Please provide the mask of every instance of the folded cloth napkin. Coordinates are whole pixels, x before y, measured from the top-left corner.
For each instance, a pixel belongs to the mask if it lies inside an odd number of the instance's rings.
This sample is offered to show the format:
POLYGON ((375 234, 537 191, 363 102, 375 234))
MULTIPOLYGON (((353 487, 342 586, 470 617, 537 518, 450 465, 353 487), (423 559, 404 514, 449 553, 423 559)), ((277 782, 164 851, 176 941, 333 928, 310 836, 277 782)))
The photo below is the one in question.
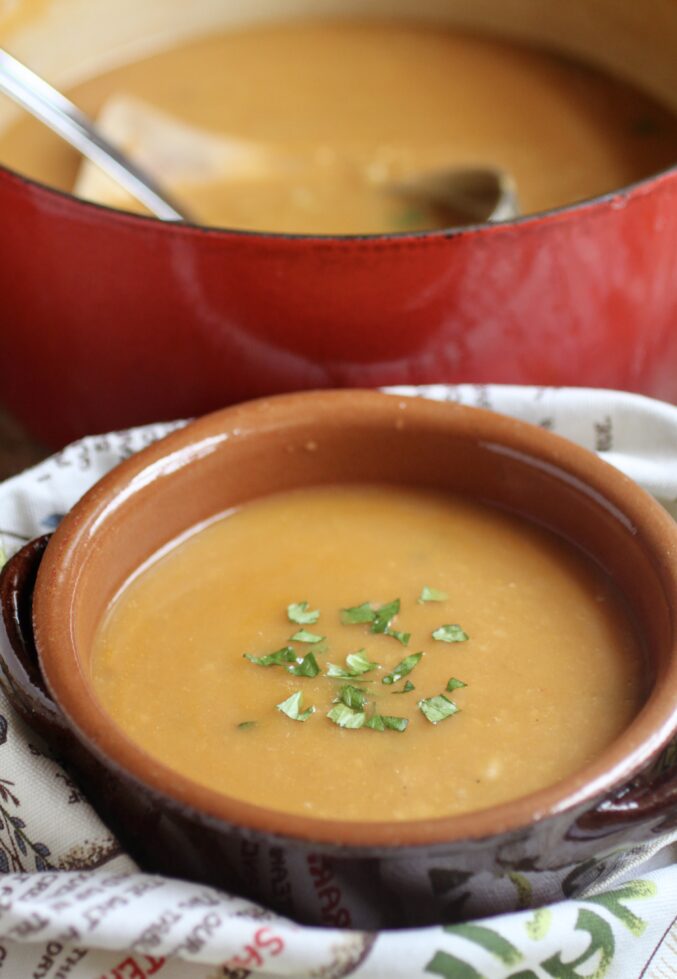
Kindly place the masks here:
MULTIPOLYGON (((336 977, 349 975, 369 979, 434 975, 455 979, 601 979, 664 978, 677 975, 677 833, 635 849, 583 895, 542 909, 530 909, 526 892, 523 911, 461 925, 373 933, 302 927, 251 904, 207 887, 141 874, 97 817, 77 787, 15 713, 0 690, 0 979, 144 979, 151 976, 163 979, 243 979, 247 976, 336 977)), ((497 386, 433 386, 392 391, 490 408, 545 426, 593 450, 638 481, 677 517, 677 408, 631 394, 605 391, 497 386)), ((61 517, 98 478, 123 459, 182 423, 172 423, 86 438, 0 486, 0 541, 7 557, 32 537, 54 529, 61 517)))

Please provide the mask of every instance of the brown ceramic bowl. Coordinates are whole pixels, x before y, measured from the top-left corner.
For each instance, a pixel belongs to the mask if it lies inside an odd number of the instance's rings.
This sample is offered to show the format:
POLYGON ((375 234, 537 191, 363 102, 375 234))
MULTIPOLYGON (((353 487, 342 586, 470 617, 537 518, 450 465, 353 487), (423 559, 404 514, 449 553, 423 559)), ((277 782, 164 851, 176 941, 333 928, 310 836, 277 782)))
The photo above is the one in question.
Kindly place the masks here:
POLYGON ((30 632, 31 586, 41 549, 35 543, 10 563, 2 578, 2 604, 10 644, 5 643, 4 667, 18 704, 31 722, 44 729, 103 815, 143 866, 223 886, 253 897, 301 920, 364 927, 448 920, 449 918, 509 908, 518 902, 509 875, 524 874, 542 901, 575 892, 622 861, 624 851, 677 823, 677 760, 667 750, 677 736, 677 526, 649 495, 594 455, 541 429, 478 409, 362 391, 294 395, 253 402, 209 415, 172 434, 116 468, 92 489, 65 519, 48 545, 38 571, 31 608, 40 667, 31 654, 30 632), (471 495, 539 521, 589 553, 610 574, 630 605, 646 646, 651 677, 644 707, 630 725, 595 761, 577 774, 532 795, 478 813, 431 820, 359 824, 289 815, 237 801, 194 783, 152 758, 125 736, 98 703, 89 678, 89 656, 94 629, 126 578, 160 547, 205 519, 264 494, 310 484, 362 480, 427 485, 471 495))

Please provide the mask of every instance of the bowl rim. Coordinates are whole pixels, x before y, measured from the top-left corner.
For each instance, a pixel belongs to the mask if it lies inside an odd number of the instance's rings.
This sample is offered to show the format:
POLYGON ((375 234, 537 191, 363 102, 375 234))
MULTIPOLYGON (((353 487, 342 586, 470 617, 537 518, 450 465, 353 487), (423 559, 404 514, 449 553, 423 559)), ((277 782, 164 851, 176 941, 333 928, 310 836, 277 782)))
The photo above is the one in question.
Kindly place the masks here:
POLYGON ((349 234, 273 232, 207 225, 189 221, 164 221, 153 216, 134 212, 81 198, 72 193, 27 176, 0 162, 0 177, 14 181, 35 195, 41 195, 82 212, 84 217, 98 213, 104 220, 129 224, 140 231, 164 227, 178 233, 213 237, 223 240, 230 239, 267 242, 305 243, 314 245, 329 244, 385 246, 404 242, 429 243, 451 240, 461 237, 499 231, 513 232, 524 226, 552 223, 558 219, 575 219, 584 211, 618 207, 620 202, 626 204, 677 178, 677 163, 628 184, 601 194, 515 217, 509 220, 495 222, 487 221, 438 229, 381 233, 349 234))
POLYGON ((254 400, 206 415, 173 432, 121 463, 95 484, 62 521, 48 545, 38 573, 33 602, 33 620, 40 665, 49 690, 76 736, 108 769, 140 783, 174 807, 247 831, 314 844, 333 844, 356 852, 457 843, 526 830, 540 820, 596 802, 634 777, 677 734, 677 525, 659 503, 628 477, 587 450, 542 428, 484 409, 366 390, 310 391, 254 400), (643 546, 658 570, 672 615, 672 659, 635 719, 593 762, 554 785, 487 809, 452 816, 397 822, 354 822, 313 818, 255 805, 203 786, 151 756, 124 733, 99 703, 80 663, 70 623, 78 553, 95 536, 97 524, 133 493, 133 485, 147 485, 149 478, 162 478, 225 445, 231 432, 256 438, 256 431, 288 433, 309 414, 320 424, 336 426, 351 418, 392 427, 393 421, 405 418, 448 432, 507 447, 538 467, 558 470, 568 484, 620 515, 635 537, 641 535, 643 546))

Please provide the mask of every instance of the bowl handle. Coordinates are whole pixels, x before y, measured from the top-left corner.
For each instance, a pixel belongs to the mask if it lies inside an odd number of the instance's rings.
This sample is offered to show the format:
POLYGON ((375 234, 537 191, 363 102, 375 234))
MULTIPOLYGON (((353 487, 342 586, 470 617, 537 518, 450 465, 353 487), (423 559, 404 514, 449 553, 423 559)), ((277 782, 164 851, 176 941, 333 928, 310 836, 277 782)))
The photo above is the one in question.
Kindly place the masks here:
POLYGON ((677 824, 677 742, 673 742, 663 752, 658 761, 645 773, 640 774, 622 789, 605 799, 592 810, 584 814, 578 821, 578 828, 590 831, 629 827, 658 820, 656 831, 663 831, 677 824))
POLYGON ((50 535, 46 535, 29 542, 5 564, 0 573, 0 682, 20 716, 51 745, 57 748, 73 739, 63 716, 49 694, 41 672, 34 640, 32 618, 32 597, 38 570, 50 535))

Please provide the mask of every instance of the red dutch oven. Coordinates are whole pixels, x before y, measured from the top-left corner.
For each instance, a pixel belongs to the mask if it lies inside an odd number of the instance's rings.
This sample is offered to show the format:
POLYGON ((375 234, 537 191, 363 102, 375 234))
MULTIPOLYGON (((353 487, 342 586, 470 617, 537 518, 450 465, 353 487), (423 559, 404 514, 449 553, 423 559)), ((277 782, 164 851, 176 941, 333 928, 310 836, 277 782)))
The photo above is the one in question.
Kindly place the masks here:
MULTIPOLYGON (((55 446, 85 433, 204 412, 228 402, 291 389, 459 381, 616 387, 677 401, 677 168, 599 199, 504 224, 422 234, 356 237, 282 236, 167 224, 85 203, 0 167, 0 361, 3 365, 2 400, 33 434, 55 446)), ((665 0, 629 4, 618 0, 521 0, 472 3, 468 0, 372 0, 368 12, 414 15, 496 32, 556 47, 618 71, 677 107, 677 2, 665 0)), ((142 38, 157 49, 184 37, 264 16, 261 0, 109 2, 105 0, 42 0, 0 20, 0 42, 58 84, 66 84, 132 56, 142 38)), ((330 0, 305 4, 313 16, 338 12, 330 0)), ((364 3, 345 0, 339 13, 364 12, 364 3)), ((9 103, 0 105, 0 129, 13 117, 9 103)))

